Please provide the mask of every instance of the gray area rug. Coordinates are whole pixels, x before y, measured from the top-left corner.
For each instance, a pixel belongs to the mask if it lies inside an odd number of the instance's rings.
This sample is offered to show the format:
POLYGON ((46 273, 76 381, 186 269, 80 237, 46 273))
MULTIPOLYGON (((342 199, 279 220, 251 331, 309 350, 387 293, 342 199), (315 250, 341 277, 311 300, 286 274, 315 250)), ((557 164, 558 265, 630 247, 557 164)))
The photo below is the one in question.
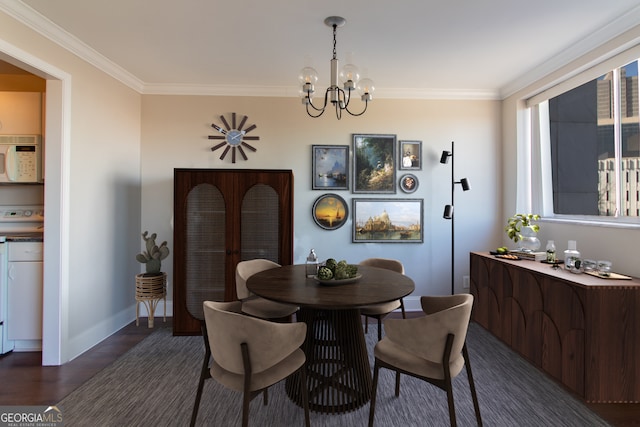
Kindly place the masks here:
MULTIPOLYGON (((204 351, 202 337, 174 337, 170 328, 159 328, 144 340, 61 401, 57 406, 62 410, 65 426, 189 426, 204 351)), ((609 426, 605 422, 559 386, 476 324, 470 324, 467 342, 484 426, 609 426)), ((394 397, 394 374, 384 368, 380 371, 375 426, 448 426, 449 422, 446 394, 428 383, 402 376, 400 398, 394 397)), ((210 378, 205 384, 197 425, 208 426, 239 426, 241 422, 241 394, 224 388, 210 378)), ((250 426, 304 426, 303 410, 288 400, 282 382, 269 388, 269 405, 263 406, 261 396, 251 401, 250 426)), ((476 424, 465 370, 453 381, 458 426, 472 426, 476 424)), ((316 426, 367 426, 369 404, 353 412, 337 415, 311 414, 311 425, 316 426)), ((378 336, 374 326, 369 328, 367 339, 371 363, 373 367, 372 349, 378 336)))

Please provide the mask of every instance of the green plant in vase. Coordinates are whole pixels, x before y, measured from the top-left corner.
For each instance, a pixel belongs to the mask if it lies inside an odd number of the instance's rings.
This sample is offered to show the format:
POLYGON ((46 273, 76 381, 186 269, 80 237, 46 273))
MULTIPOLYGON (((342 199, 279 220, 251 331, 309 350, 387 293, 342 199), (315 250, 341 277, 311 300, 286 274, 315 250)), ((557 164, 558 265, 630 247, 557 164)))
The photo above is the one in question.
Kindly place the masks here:
POLYGON ((521 249, 527 251, 536 251, 540 246, 540 242, 536 235, 540 229, 539 225, 534 223, 541 218, 539 214, 532 214, 515 214, 507 220, 507 226, 505 230, 509 238, 516 243, 520 242, 521 249))

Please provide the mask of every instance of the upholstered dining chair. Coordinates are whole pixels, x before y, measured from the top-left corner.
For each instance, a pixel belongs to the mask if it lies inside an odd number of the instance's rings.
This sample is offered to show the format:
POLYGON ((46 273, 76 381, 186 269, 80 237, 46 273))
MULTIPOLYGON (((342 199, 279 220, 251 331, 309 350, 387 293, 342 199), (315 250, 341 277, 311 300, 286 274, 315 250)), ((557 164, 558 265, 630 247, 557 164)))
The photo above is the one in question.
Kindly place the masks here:
MULTIPOLYGON (((382 319, 393 311, 399 308, 401 309, 402 319, 406 318, 405 309, 403 299, 393 301, 379 304, 366 306, 361 308, 361 314, 365 316, 365 333, 368 333, 368 319, 373 318, 377 319, 378 325, 378 340, 382 340, 382 319)), ((360 262, 360 265, 382 268, 394 271, 398 273, 404 274, 404 265, 399 261, 394 259, 378 258, 369 258, 360 262)))
POLYGON ((259 272, 270 269, 280 267, 280 265, 272 261, 265 259, 253 259, 239 262, 236 268, 236 291, 238 299, 242 302, 242 312, 249 315, 263 319, 272 320, 288 318, 298 310, 297 306, 268 300, 253 294, 247 288, 246 283, 249 277, 259 272))
MULTIPOLYGON (((242 261, 237 264, 236 269, 236 291, 241 305, 239 311, 248 315, 266 320, 289 320, 292 314, 299 310, 296 306, 270 301, 252 294, 247 288, 246 283, 247 279, 252 275, 263 270, 280 267, 277 263, 264 259, 253 259, 255 260, 242 261)), ((196 398, 192 411, 191 426, 195 425, 205 381, 210 378, 209 365, 211 354, 210 344, 208 340, 207 326, 202 317, 201 326, 205 349, 204 359, 200 371, 200 377, 197 389, 196 398)))
POLYGON ((428 382, 445 391, 447 396, 451 426, 457 426, 452 387, 452 379, 456 377, 465 365, 474 407, 477 424, 482 425, 481 417, 466 344, 466 337, 473 301, 472 294, 459 294, 448 296, 421 297, 421 303, 425 316, 409 319, 385 319, 385 338, 378 342, 374 349, 375 362, 369 420, 369 426, 373 427, 379 370, 383 367, 396 372, 395 394, 398 398, 400 391, 400 373, 405 374, 428 382))
MULTIPOLYGON (((211 353, 210 376, 225 387, 243 393, 242 414, 242 427, 248 426, 249 402, 262 392, 264 405, 268 404, 267 388, 297 372, 299 373, 302 383, 306 385, 306 358, 301 346, 305 339, 307 326, 304 322, 286 323, 271 322, 246 315, 240 312, 241 301, 223 302, 205 301, 203 304, 206 327, 211 353)), ((308 396, 307 387, 301 387, 303 407, 306 427, 310 425, 308 396)))

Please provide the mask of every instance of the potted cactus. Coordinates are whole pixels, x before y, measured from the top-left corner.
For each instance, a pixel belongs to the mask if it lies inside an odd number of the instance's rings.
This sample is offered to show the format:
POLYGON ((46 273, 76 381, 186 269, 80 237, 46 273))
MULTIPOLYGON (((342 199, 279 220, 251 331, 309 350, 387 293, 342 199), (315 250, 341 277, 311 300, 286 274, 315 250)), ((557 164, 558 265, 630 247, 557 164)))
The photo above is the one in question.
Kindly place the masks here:
POLYGON ((142 235, 142 239, 145 241, 146 251, 136 255, 136 260, 141 263, 146 265, 146 276, 159 275, 161 274, 161 261, 169 256, 169 249, 166 241, 162 242, 159 247, 155 241, 157 236, 155 232, 149 236, 148 231, 145 231, 142 235))
POLYGON ((146 265, 146 273, 136 274, 136 325, 139 325, 139 306, 141 302, 146 306, 148 313, 148 327, 152 329, 154 322, 155 310, 160 300, 164 300, 164 319, 166 322, 166 274, 161 271, 161 261, 169 256, 169 251, 166 240, 158 246, 155 241, 157 236, 155 232, 151 235, 146 231, 142 234, 142 238, 145 242, 146 250, 136 256, 136 260, 146 265))

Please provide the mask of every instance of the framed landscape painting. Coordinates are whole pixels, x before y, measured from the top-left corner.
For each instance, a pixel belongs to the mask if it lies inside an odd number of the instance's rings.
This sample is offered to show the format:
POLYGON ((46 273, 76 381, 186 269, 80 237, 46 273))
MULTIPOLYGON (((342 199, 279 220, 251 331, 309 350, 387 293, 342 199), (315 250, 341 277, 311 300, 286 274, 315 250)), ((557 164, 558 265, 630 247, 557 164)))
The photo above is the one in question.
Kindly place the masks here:
POLYGON ((392 194, 396 193, 396 135, 353 134, 353 193, 373 193, 392 194))
POLYGON ((352 242, 363 242, 402 243, 423 243, 423 199, 360 199, 354 198, 352 210, 353 225, 352 242))
POLYGON ((343 226, 347 220, 348 216, 348 206, 343 198, 336 194, 326 194, 319 197, 314 203, 312 210, 312 216, 317 225, 322 228, 328 230, 334 230, 343 226))
POLYGON ((337 190, 348 189, 349 165, 349 147, 345 145, 344 146, 336 145, 312 145, 312 190, 337 190))

